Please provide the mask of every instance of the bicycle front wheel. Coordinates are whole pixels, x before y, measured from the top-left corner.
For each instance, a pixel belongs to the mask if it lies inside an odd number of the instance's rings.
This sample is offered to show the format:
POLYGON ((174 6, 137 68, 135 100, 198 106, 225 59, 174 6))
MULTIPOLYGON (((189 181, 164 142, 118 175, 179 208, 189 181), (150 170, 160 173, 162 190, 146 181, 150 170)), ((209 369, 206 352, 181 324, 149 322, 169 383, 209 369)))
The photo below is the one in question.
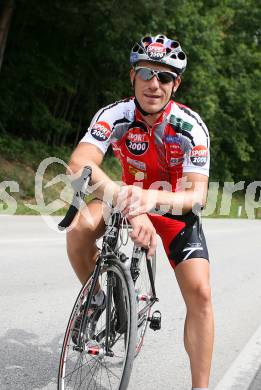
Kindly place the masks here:
POLYGON ((86 301, 91 285, 91 278, 86 284, 80 292, 76 300, 67 328, 65 335, 61 354, 59 371, 58 386, 59 390, 91 389, 126 390, 129 382, 132 367, 135 354, 135 349, 137 337, 137 327, 136 302, 133 281, 129 273, 124 265, 116 259, 111 260, 113 261, 105 262, 101 269, 99 277, 99 283, 101 287, 106 294, 106 307, 94 327, 88 320, 85 320, 86 326, 83 333, 80 337, 82 342, 76 346, 73 335, 75 322, 79 317, 81 311, 86 301), (116 301, 118 296, 113 289, 120 285, 122 290, 121 299, 121 308, 123 307, 126 312, 126 322, 123 326, 119 327, 117 309, 119 306, 116 301))
MULTIPOLYGON (((135 282, 135 292, 137 304, 137 341, 135 355, 136 357, 140 351, 144 341, 144 337, 147 329, 148 322, 149 316, 150 318, 152 304, 151 299, 153 296, 152 287, 149 276, 147 265, 147 260, 145 251, 138 248, 134 248, 134 251, 140 251, 138 266, 138 276, 135 282)), ((155 283, 156 269, 156 254, 154 254, 151 259, 152 276, 155 283)))

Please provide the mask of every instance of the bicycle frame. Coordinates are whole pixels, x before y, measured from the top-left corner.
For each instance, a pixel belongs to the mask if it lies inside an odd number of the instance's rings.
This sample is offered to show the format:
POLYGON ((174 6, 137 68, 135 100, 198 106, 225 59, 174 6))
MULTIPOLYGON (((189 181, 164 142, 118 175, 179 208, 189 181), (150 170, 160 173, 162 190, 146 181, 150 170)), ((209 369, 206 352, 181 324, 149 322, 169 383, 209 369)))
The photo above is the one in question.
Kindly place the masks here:
MULTIPOLYGON (((83 371, 86 379, 89 374, 93 377, 92 366, 99 369, 99 382, 111 388, 111 383, 119 389, 126 389, 129 382, 133 361, 141 349, 148 322, 150 320, 150 328, 155 330, 160 329, 160 317, 150 313, 151 306, 158 300, 156 296, 154 279, 155 271, 155 258, 150 259, 146 255, 146 251, 135 246, 132 255, 128 257, 126 251, 120 251, 121 245, 125 246, 128 242, 127 235, 125 240, 124 229, 130 226, 120 212, 112 210, 110 222, 107 227, 103 239, 102 247, 97 257, 94 270, 79 294, 74 305, 65 333, 60 362, 58 384, 63 386, 67 383, 74 383, 78 385, 83 371), (107 302, 103 302, 100 310, 93 305, 96 300, 92 299, 99 285, 104 292, 107 302), (106 369, 107 362, 111 366, 106 369), (131 274, 134 269, 136 275, 131 274), (88 368, 88 361, 92 365, 88 368)), ((84 167, 81 177, 77 181, 72 203, 69 208, 63 220, 59 223, 58 228, 62 231, 71 225, 83 202, 91 176, 92 171, 90 167, 84 167)), ((93 378, 95 384, 97 378, 93 378)))
MULTIPOLYGON (((80 330, 78 336, 77 344, 74 348, 77 350, 83 351, 83 344, 82 336, 85 332, 88 324, 88 318, 87 314, 91 304, 91 298, 93 295, 101 269, 106 263, 113 262, 113 258, 119 258, 123 263, 128 259, 117 247, 117 243, 120 231, 123 228, 121 214, 116 212, 111 215, 111 222, 108 226, 103 238, 103 242, 101 252, 98 257, 96 263, 92 276, 91 286, 87 297, 87 301, 84 308, 83 316, 84 320, 81 324, 80 330)), ((96 338, 100 338, 104 337, 104 332, 105 330, 105 354, 108 356, 112 356, 109 347, 109 340, 111 328, 111 302, 113 294, 113 290, 116 286, 117 281, 113 275, 107 275, 109 276, 107 288, 107 298, 106 302, 107 306, 106 313, 106 324, 104 329, 96 338)), ((146 262, 152 294, 146 306, 145 306, 137 313, 139 321, 142 316, 159 300, 156 296, 155 286, 151 262, 150 258, 146 257, 146 262)), ((119 311, 119 323, 123 326, 126 319, 123 313, 119 311)), ((132 256, 130 263, 130 269, 134 269, 139 264, 135 264, 135 258, 132 256)), ((123 297, 118 296, 115 300, 115 304, 120 306, 120 302, 116 302, 123 297)), ((140 249, 141 256, 147 250, 141 248, 140 249)), ((148 300, 148 297, 144 297, 144 300, 148 300)))
POLYGON ((151 261, 147 256, 146 261, 147 269, 149 276, 150 284, 152 292, 152 296, 150 297, 149 298, 149 303, 138 312, 138 321, 149 309, 149 308, 153 306, 159 300, 156 295, 155 286, 152 269, 151 261))

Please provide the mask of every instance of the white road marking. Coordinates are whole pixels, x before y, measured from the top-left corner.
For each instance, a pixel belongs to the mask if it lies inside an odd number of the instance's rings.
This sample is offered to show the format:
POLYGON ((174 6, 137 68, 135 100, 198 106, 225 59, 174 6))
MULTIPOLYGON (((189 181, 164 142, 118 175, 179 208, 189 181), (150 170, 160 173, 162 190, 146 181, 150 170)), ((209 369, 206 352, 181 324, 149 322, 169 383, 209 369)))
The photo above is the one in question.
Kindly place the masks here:
POLYGON ((214 390, 248 390, 251 383, 260 367, 261 363, 261 325, 254 334, 241 352, 232 364, 231 366, 222 379, 218 384, 214 390))

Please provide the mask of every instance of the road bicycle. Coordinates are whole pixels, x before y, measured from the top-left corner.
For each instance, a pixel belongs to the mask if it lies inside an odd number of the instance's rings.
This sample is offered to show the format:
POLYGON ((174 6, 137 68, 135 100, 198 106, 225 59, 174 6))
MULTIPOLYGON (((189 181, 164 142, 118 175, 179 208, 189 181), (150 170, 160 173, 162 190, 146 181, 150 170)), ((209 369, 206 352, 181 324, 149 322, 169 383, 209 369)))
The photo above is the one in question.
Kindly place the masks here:
MULTIPOLYGON (((155 290, 156 256, 148 257, 145 249, 134 245, 131 256, 126 255, 126 247, 130 225, 120 212, 111 209, 110 219, 103 237, 102 245, 97 258, 95 268, 90 278, 82 288, 76 300, 70 316, 65 334, 61 352, 58 379, 58 390, 80 389, 125 390, 128 386, 134 359, 141 350, 148 323, 153 330, 158 330, 161 326, 161 313, 157 310, 151 315, 152 306, 158 301, 155 290), (106 294, 106 307, 96 322, 89 313, 92 298, 99 285, 106 294), (78 330, 75 336, 75 324, 78 320, 78 330)), ((87 191, 91 176, 91 167, 85 167, 74 194, 72 203, 65 217, 59 224, 59 229, 64 229, 70 226, 76 215, 87 191)))

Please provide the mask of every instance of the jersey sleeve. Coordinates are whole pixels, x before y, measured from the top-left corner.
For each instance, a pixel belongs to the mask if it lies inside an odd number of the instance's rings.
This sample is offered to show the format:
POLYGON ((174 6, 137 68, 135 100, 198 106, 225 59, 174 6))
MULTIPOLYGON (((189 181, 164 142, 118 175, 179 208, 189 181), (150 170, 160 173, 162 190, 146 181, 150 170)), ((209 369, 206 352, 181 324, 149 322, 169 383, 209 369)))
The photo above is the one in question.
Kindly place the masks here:
POLYGON ((109 110, 107 110, 103 109, 99 110, 93 118, 89 127, 85 135, 80 141, 80 143, 86 142, 92 144, 96 146, 100 149, 103 154, 105 154, 110 144, 110 140, 111 138, 114 119, 110 114, 109 116, 109 110))
POLYGON ((210 160, 210 143, 209 134, 208 130, 206 126, 199 116, 198 116, 191 130, 190 135, 190 141, 187 148, 183 164, 183 173, 199 173, 204 175, 209 176, 210 160))
POLYGON ((85 142, 92 144, 96 146, 100 149, 103 154, 105 154, 110 144, 118 140, 119 135, 117 129, 120 125, 128 123, 134 118, 134 114, 135 106, 133 98, 129 98, 119 101, 118 101, 99 110, 93 118, 89 127, 85 135, 80 141, 80 143, 85 142))

